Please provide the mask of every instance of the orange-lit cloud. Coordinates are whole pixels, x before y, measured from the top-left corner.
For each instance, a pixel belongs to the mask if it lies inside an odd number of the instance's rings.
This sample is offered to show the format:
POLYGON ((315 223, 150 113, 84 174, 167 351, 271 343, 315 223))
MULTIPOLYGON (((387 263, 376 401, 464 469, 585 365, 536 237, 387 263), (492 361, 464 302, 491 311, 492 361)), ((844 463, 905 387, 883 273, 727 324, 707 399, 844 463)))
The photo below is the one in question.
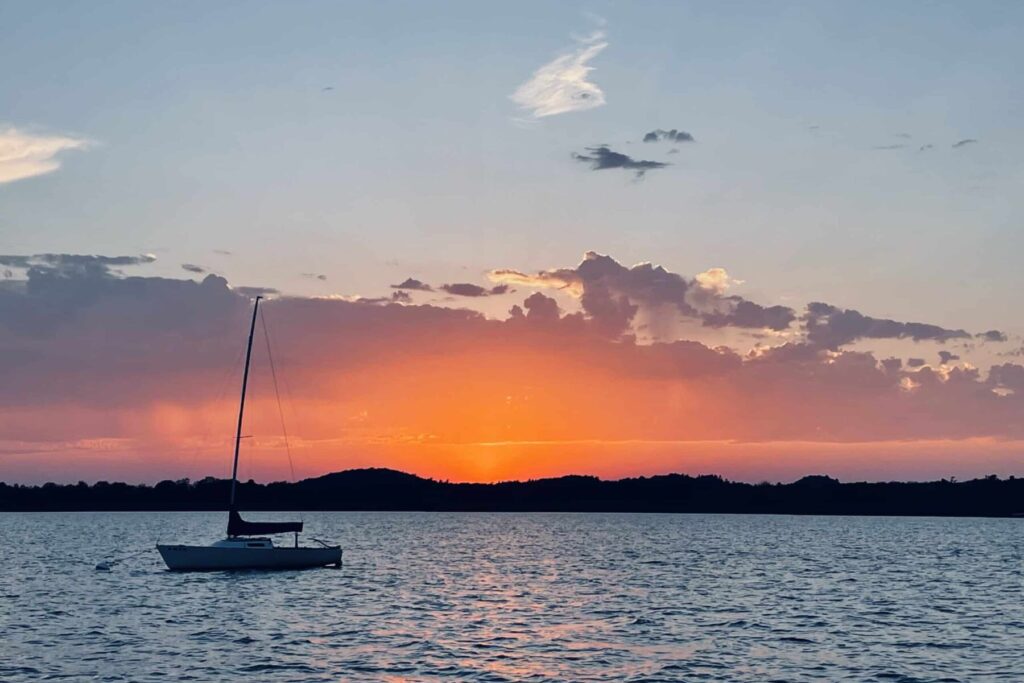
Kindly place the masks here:
MULTIPOLYGON (((553 299, 534 291, 502 321, 467 310, 369 300, 277 298, 263 308, 275 355, 297 477, 357 466, 389 466, 435 477, 476 480, 534 477, 573 472, 617 476, 668 471, 715 472, 746 479, 798 476, 809 472, 903 478, 948 473, 1022 472, 1017 441, 1024 439, 1024 367, 1009 362, 983 372, 965 362, 916 367, 837 344, 815 344, 794 319, 791 342, 750 352, 683 339, 644 344, 630 333, 638 310, 653 303, 741 317, 744 301, 649 265, 628 269, 594 255, 598 265, 559 274, 563 286, 578 282, 584 310, 565 314, 553 299)), ((103 263, 86 268, 38 265, 0 287, 0 479, 86 478, 191 476, 226 473, 244 333, 251 302, 216 275, 199 281, 117 276, 103 263)), ((263 337, 257 339, 242 470, 260 478, 290 477, 263 337)))

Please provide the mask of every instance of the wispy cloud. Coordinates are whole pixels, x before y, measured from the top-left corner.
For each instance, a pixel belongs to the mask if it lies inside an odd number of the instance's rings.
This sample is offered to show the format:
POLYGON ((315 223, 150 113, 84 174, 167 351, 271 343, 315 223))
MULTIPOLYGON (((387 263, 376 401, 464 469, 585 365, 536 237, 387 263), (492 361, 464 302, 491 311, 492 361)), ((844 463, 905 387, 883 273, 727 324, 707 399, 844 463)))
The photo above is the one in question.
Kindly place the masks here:
POLYGON ((577 39, 577 44, 570 52, 563 54, 536 70, 530 79, 518 87, 510 98, 522 109, 529 110, 534 118, 538 118, 599 107, 606 103, 604 92, 587 78, 594 68, 588 63, 608 46, 604 30, 597 30, 588 36, 577 39))
POLYGON ((63 135, 50 135, 30 133, 13 127, 0 128, 0 184, 50 173, 60 168, 59 153, 69 150, 80 150, 88 147, 93 143, 87 139, 63 135))
POLYGON ((974 144, 979 143, 977 139, 967 138, 969 139, 962 139, 953 144, 951 148, 960 148, 966 146, 970 144, 974 144))

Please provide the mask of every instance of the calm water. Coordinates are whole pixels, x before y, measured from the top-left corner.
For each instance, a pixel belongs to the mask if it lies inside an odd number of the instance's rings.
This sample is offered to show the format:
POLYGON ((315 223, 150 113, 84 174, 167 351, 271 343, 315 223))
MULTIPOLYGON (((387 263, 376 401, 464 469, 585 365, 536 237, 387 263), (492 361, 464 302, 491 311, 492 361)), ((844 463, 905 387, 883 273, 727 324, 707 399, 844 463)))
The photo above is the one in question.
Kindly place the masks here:
POLYGON ((1024 681, 1024 520, 766 517, 695 515, 363 513, 305 514, 309 535, 338 540, 345 546, 345 568, 283 573, 172 574, 163 569, 154 541, 208 542, 222 532, 224 514, 0 514, 0 680, 211 681, 242 679, 265 681, 414 680, 448 677, 453 680, 814 681, 1024 681), (93 568, 120 548, 137 554, 105 573, 93 568))

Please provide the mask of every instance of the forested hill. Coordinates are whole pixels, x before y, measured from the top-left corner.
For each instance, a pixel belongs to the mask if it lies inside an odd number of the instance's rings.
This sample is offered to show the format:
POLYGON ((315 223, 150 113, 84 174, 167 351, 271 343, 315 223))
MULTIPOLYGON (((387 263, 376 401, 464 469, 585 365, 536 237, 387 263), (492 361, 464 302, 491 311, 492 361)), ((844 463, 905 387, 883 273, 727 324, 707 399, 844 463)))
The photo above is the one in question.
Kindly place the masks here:
MULTIPOLYGON (((888 515, 1007 516, 1024 513, 1024 478, 1000 479, 994 476, 968 481, 945 480, 929 482, 844 483, 825 476, 810 476, 789 484, 751 484, 728 481, 720 477, 673 474, 608 481, 588 476, 570 476, 521 482, 474 484, 441 482, 387 469, 354 469, 292 483, 239 483, 238 499, 242 510, 379 510, 438 511, 606 511, 888 515)), ((164 481, 154 486, 101 482, 94 484, 28 486, 0 484, 0 511, 139 510, 224 510, 230 482, 209 477, 200 481, 164 481)))

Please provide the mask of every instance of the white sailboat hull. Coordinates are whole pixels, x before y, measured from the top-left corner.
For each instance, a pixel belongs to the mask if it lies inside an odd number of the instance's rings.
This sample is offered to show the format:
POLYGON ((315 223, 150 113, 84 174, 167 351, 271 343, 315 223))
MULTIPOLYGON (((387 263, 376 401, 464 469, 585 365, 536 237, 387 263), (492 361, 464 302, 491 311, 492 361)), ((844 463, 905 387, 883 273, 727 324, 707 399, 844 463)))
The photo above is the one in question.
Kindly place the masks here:
MULTIPOLYGON (((267 570, 305 569, 332 565, 341 568, 342 548, 321 543, 321 547, 298 547, 298 534, 303 528, 303 522, 255 522, 242 520, 236 505, 237 472, 247 386, 252 355, 253 340, 261 296, 256 296, 250 322, 234 446, 234 455, 228 511, 227 538, 208 546, 174 545, 157 544, 157 549, 171 571, 205 571, 254 569, 267 570), (256 536, 291 532, 295 533, 295 547, 275 547, 270 539, 256 536)), ((276 389, 277 381, 275 376, 274 383, 276 389)), ((268 355, 270 346, 268 337, 268 355)))
POLYGON ((208 571, 253 569, 268 570, 291 570, 331 566, 342 567, 342 549, 338 547, 247 547, 243 545, 221 546, 157 545, 157 549, 171 571, 208 571))

